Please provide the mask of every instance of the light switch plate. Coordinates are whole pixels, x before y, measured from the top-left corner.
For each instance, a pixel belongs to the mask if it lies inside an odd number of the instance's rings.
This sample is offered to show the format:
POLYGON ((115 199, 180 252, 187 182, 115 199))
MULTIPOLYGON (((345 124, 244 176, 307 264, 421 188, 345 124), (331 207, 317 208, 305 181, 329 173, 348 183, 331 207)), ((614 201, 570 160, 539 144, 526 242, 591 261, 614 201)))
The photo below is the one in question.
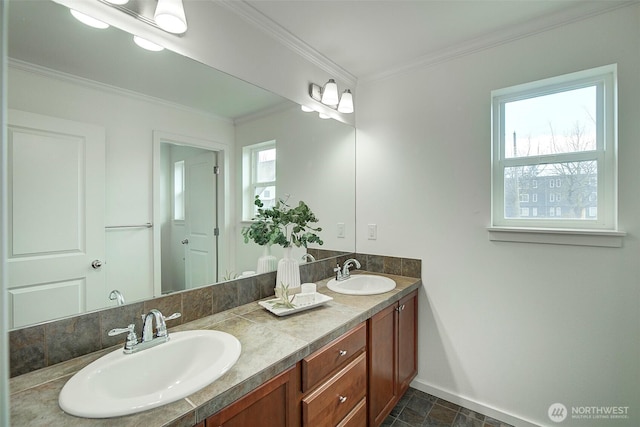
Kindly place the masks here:
POLYGON ((375 224, 368 224, 368 239, 371 240, 376 240, 377 238, 377 225, 375 224))

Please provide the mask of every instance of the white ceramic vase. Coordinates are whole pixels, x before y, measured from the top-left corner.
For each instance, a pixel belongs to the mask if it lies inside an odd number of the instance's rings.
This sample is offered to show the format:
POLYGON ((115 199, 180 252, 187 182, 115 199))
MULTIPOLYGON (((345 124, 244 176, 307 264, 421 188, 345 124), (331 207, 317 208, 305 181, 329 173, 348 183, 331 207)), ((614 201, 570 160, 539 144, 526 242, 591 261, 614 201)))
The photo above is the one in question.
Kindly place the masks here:
POLYGON ((275 256, 271 255, 271 251, 270 249, 271 245, 265 245, 262 256, 258 258, 257 270, 257 274, 267 273, 268 272, 275 271, 277 267, 277 260, 275 256))
POLYGON ((288 286, 288 290, 289 296, 299 292, 301 283, 300 278, 300 273, 299 264, 297 260, 291 257, 291 247, 286 247, 284 250, 284 257, 278 261, 275 292, 278 298, 281 294, 279 290, 284 286, 288 286))

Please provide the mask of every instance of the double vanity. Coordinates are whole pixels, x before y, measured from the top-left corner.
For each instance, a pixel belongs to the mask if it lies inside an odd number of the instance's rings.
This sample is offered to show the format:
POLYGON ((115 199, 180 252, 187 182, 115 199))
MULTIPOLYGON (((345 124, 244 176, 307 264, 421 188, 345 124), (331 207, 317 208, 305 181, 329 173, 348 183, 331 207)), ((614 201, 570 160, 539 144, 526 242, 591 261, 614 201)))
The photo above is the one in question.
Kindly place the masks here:
MULTIPOLYGON (((216 426, 243 426, 260 419, 260 426, 379 426, 406 390, 417 371, 417 290, 421 284, 420 279, 393 275, 375 275, 355 274, 341 285, 350 281, 357 291, 335 290, 335 278, 317 282, 318 292, 333 297, 326 305, 279 318, 253 302, 171 328, 169 341, 133 354, 123 354, 123 350, 111 348, 13 378, 11 382, 11 418, 14 425, 54 425, 77 426, 91 425, 216 426), (182 374, 177 383, 201 380, 205 385, 193 384, 195 391, 140 412, 118 412, 118 400, 126 406, 140 396, 154 392, 151 388, 174 381, 182 374), (75 408, 86 408, 85 416, 97 416, 103 418, 83 418, 82 409, 75 416, 65 413, 58 404, 58 397, 75 408), (391 283, 396 285, 392 290, 376 294, 376 287, 391 283), (231 353, 230 359, 220 362, 218 354, 231 353), (94 384, 87 384, 87 378, 93 378, 94 384), (365 291, 361 286, 374 286, 365 291), (65 391, 75 388, 75 394, 65 391)), ((158 397, 165 400, 172 391, 170 387, 158 397)))

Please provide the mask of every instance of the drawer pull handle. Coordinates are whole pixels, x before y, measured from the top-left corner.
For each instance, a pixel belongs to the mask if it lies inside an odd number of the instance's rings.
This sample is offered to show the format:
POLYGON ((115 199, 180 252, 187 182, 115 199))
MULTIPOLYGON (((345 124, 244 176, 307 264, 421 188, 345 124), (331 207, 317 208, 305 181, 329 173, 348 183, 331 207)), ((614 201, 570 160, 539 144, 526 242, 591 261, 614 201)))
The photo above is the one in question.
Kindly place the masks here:
POLYGON ((345 396, 339 396, 339 402, 341 403, 345 403, 347 401, 347 397, 345 396))
POLYGON ((339 356, 344 356, 348 353, 347 352, 346 350, 339 350, 339 356))
POLYGON ((402 305, 396 308, 396 311, 401 312, 399 311, 404 311, 405 307, 405 304, 402 305))

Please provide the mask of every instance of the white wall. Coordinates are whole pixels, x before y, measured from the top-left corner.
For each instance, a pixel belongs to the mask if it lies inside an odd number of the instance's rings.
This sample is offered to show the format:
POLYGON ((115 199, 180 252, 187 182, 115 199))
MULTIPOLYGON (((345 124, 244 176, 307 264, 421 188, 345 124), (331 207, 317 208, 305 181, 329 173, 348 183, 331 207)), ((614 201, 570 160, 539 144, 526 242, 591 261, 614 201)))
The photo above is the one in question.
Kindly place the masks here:
POLYGON ((419 374, 413 386, 495 416, 516 425, 550 425, 546 410, 557 401, 568 406, 629 406, 630 419, 605 422, 601 420, 567 420, 561 425, 590 426, 640 426, 640 200, 638 196, 640 143, 640 5, 635 5, 394 77, 359 85, 357 128, 357 252, 421 258, 423 266, 419 324, 419 374), (622 248, 607 248, 491 242, 486 229, 490 222, 490 90, 612 63, 618 63, 619 91, 619 227, 628 233, 622 248), (366 240, 367 223, 378 223, 378 240, 366 240))
MULTIPOLYGON (((341 251, 353 251, 355 247, 355 195, 354 191, 355 173, 355 131, 353 127, 336 121, 319 119, 318 113, 303 113, 297 106, 236 124, 236 180, 240 188, 242 181, 242 149, 246 146, 268 141, 275 140, 277 153, 277 198, 290 194, 289 204, 294 207, 302 200, 308 204, 319 220, 316 225, 322 228, 320 235, 324 245, 313 244, 309 247, 341 251), (345 223, 345 238, 337 237, 337 223, 345 223)), ((244 244, 240 231, 245 224, 238 222, 237 264, 238 271, 255 270, 258 257, 262 255, 262 249, 252 242, 244 244)), ((294 248, 293 255, 296 259, 306 252, 303 248, 294 248)), ((272 254, 281 258, 282 249, 273 247, 272 254)), ((241 200, 237 200, 237 213, 242 211, 241 200)))
MULTIPOLYGON (((153 131, 157 131, 233 145, 234 129, 231 122, 173 105, 100 86, 59 79, 10 67, 9 74, 8 107, 15 109, 99 125, 106 129, 106 202, 105 223, 113 226, 143 224, 153 221, 153 191, 152 173, 153 131)), ((150 298, 153 294, 153 229, 122 229, 106 231, 106 280, 109 289, 116 288, 122 292, 127 302, 150 298)))

